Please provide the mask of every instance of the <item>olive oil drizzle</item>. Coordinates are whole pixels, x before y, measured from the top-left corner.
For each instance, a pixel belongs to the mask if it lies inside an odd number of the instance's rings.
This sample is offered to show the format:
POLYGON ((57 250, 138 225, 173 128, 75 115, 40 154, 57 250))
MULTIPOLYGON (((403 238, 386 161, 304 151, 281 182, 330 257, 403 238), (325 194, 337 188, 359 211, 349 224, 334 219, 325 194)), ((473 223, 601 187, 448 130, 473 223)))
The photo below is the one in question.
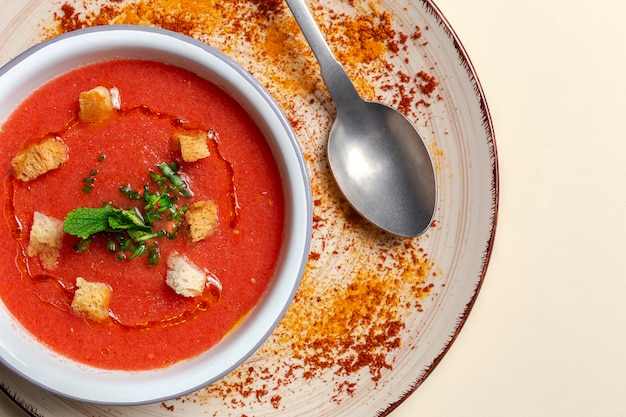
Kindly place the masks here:
MULTIPOLYGON (((235 181, 235 172, 232 163, 225 158, 220 150, 218 138, 216 135, 214 138, 208 141, 208 144, 211 155, 215 155, 222 165, 228 174, 229 186, 229 190, 227 193, 229 204, 229 227, 235 228, 239 219, 239 209, 240 207, 238 202, 235 181)), ((186 121, 179 117, 166 113, 156 111, 145 105, 138 105, 127 109, 116 110, 118 114, 123 116, 139 112, 153 119, 160 120, 167 120, 174 128, 186 131, 209 130, 186 121)), ((78 120, 77 115, 73 118, 78 120)))

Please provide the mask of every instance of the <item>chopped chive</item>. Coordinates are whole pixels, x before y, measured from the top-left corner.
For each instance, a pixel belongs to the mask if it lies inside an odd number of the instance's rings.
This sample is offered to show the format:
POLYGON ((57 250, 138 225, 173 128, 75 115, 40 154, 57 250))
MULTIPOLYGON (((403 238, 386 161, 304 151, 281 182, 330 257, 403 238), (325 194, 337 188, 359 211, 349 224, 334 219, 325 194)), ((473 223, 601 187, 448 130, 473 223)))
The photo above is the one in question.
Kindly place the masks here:
MULTIPOLYGON (((100 233, 104 238, 107 250, 115 255, 121 261, 129 260, 146 255, 149 267, 159 264, 160 254, 158 239, 165 237, 172 239, 176 238, 188 206, 184 203, 181 207, 177 203, 180 197, 189 198, 193 195, 188 185, 178 173, 179 166, 175 163, 163 162, 157 166, 161 173, 150 171, 151 183, 144 184, 140 191, 134 190, 129 183, 118 188, 130 200, 143 201, 144 203, 125 209, 113 207, 111 203, 105 203, 99 208, 78 208, 69 213, 64 222, 64 231, 82 239, 75 246, 75 251, 86 251, 92 238, 100 233), (155 230, 154 226, 160 220, 165 218, 175 223, 166 230, 155 230)), ((92 191, 99 171, 92 168, 89 177, 83 178, 83 192, 88 193, 92 191)), ((104 160, 104 154, 98 160, 104 160)))
POLYGON ((140 193, 136 191, 131 188, 130 184, 126 184, 128 185, 120 186, 119 190, 130 199, 133 200, 137 200, 141 199, 140 193))
POLYGON ((165 186, 167 179, 165 176, 159 174, 152 171, 150 171, 150 176, 153 183, 157 185, 160 190, 166 189, 165 188, 165 186))
POLYGON ((128 257, 129 260, 131 260, 137 257, 141 256, 145 254, 147 249, 145 244, 140 244, 142 245, 138 245, 128 257))
POLYGON ((157 166, 162 171, 163 175, 173 183, 177 190, 183 197, 187 198, 191 198, 193 195, 187 184, 176 172, 173 168, 174 167, 177 171, 178 167, 176 164, 170 164, 163 162, 157 166))
POLYGON ((150 266, 154 266, 158 265, 160 258, 160 252, 158 247, 154 247, 149 251, 148 256, 148 265, 150 266))
POLYGON ((74 245, 73 250, 78 253, 83 253, 87 251, 91 240, 89 239, 81 239, 74 245))

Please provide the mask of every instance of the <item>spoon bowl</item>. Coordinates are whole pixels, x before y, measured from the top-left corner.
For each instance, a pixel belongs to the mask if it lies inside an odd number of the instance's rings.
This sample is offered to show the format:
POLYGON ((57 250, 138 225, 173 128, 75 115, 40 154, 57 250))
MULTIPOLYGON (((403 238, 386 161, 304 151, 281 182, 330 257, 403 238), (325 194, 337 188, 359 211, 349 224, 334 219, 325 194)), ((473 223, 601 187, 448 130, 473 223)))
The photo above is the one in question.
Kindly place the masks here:
POLYGON ((434 172, 428 152, 421 138, 413 126, 401 113, 386 105, 362 100, 347 111, 338 113, 330 133, 328 144, 328 157, 331 169, 340 189, 352 206, 364 217, 384 230, 400 236, 416 236, 424 232, 431 225, 436 194, 434 172))
POLYGON ((330 132, 327 151, 330 167, 340 189, 349 203, 360 215, 385 231, 401 236, 414 237, 424 233, 432 222, 436 204, 436 180, 432 160, 421 136, 409 120, 399 111, 383 104, 362 100, 344 69, 334 57, 303 0, 286 0, 303 33, 320 64, 322 77, 337 107, 337 115, 330 132))

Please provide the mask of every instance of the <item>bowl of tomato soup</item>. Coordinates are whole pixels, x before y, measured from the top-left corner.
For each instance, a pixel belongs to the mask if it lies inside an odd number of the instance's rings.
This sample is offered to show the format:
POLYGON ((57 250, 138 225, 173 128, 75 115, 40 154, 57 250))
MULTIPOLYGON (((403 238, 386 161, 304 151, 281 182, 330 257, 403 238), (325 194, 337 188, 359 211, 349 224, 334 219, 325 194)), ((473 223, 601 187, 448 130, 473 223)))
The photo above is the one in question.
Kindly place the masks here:
POLYGON ((140 404, 164 400, 197 390, 229 373, 253 353, 272 332, 290 304, 301 279, 309 252, 312 213, 309 181, 296 136, 277 104, 254 78, 232 60, 203 43, 170 31, 132 26, 109 26, 79 30, 47 41, 24 52, 0 69, 0 162, 4 192, 4 219, 0 224, 0 359, 12 370, 45 389, 73 399, 105 404, 140 404))

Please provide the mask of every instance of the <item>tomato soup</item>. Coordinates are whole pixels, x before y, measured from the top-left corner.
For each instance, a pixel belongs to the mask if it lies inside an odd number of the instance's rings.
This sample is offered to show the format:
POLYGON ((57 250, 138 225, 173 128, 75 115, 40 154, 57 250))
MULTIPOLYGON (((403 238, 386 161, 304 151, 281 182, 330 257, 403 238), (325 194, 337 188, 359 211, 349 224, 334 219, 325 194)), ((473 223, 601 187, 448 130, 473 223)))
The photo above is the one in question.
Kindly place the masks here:
MULTIPOLYGON (((5 122, 0 133, 0 164, 5 192, 4 221, 0 222, 0 295, 5 305, 26 329, 54 351, 88 365, 108 369, 140 370, 164 367, 195 356, 212 347, 242 321, 260 299, 274 274, 284 233, 284 197, 277 165, 260 130, 242 107, 215 85, 181 68, 145 60, 115 60, 82 67, 54 79, 27 98, 5 122), (158 181, 165 181, 159 167, 166 162, 191 193, 169 197, 176 207, 186 209, 199 201, 211 201, 217 210, 213 234, 198 241, 190 241, 183 220, 177 233, 155 235, 147 239, 150 254, 122 248, 110 231, 84 238, 65 232, 53 268, 28 252, 35 212, 63 221, 74 209, 112 207, 119 212, 137 212, 142 220, 145 202, 140 196, 165 194, 158 181), (49 138, 64 143, 68 158, 53 169, 27 182, 17 177, 12 161, 19 153, 49 138), (72 310, 78 279, 105 284, 110 290, 107 317, 102 320, 93 320, 72 310), (208 276, 202 295, 182 296, 167 283, 169 258, 179 254, 208 276), (104 122, 88 123, 79 118, 79 94, 99 86, 115 92, 116 108, 104 122), (199 160, 189 161, 181 158, 181 144, 172 138, 179 132, 207 132, 207 152, 199 160)), ((158 224, 165 229, 174 222, 164 218, 158 224)))

